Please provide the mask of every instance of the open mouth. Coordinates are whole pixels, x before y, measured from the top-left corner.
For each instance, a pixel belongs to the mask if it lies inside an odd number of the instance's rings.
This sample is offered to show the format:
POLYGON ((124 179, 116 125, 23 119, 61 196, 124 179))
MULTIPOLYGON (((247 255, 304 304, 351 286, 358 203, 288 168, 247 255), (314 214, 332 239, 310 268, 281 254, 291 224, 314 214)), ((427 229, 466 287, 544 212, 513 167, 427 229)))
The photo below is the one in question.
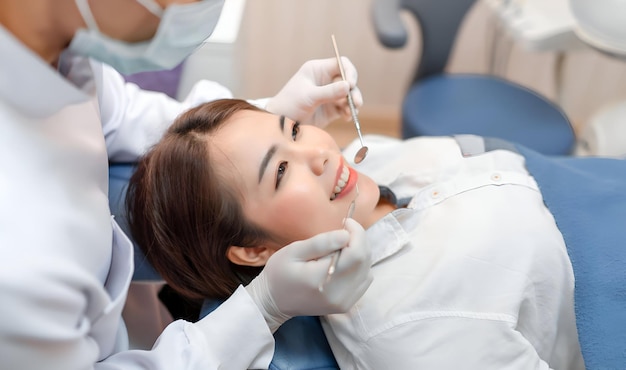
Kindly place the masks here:
POLYGON ((342 171, 336 184, 330 199, 331 201, 333 200, 343 191, 347 184, 350 177, 350 171, 347 166, 343 165, 342 171))

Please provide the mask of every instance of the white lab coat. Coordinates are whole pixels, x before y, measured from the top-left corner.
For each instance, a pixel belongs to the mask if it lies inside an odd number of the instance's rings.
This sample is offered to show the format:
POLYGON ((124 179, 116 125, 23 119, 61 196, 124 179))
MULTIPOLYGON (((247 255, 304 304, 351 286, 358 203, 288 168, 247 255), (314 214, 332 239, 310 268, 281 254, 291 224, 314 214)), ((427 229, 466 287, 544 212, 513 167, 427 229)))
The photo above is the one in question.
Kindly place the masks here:
POLYGON ((0 26, 0 196, 0 367, 8 369, 81 369, 92 368, 235 369, 267 367, 273 354, 273 338, 260 313, 244 289, 240 288, 222 307, 196 324, 180 321, 171 324, 160 337, 152 351, 124 351, 128 345, 121 314, 133 270, 132 246, 111 217, 108 205, 108 160, 132 161, 156 140, 179 112, 200 102, 230 96, 230 92, 221 86, 206 81, 199 84, 184 103, 179 103, 161 94, 142 91, 134 85, 124 83, 122 77, 110 68, 86 59, 65 55, 59 69, 66 79, 45 63, 0 26))

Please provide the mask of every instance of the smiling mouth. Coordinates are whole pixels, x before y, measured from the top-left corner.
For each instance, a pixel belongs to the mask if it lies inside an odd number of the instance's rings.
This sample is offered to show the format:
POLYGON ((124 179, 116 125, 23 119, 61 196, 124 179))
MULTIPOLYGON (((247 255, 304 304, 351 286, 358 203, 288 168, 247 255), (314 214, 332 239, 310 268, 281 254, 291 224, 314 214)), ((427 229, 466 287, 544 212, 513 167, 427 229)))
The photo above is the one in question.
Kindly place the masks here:
POLYGON ((348 182, 348 181, 350 177, 350 172, 347 166, 344 165, 342 171, 341 175, 336 185, 335 186, 334 191, 330 199, 331 201, 335 199, 343 190, 348 182))

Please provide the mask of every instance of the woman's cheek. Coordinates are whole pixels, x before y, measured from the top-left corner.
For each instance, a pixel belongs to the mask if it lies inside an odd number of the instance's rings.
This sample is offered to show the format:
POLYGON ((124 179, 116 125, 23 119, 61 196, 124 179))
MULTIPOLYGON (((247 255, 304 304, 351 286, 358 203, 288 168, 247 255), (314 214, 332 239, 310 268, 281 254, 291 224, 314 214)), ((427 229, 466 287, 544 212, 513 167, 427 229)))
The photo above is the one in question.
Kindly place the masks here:
POLYGON ((293 204, 290 206, 281 206, 276 208, 274 218, 277 221, 275 225, 282 230, 279 234, 287 240, 291 241, 307 239, 321 233, 342 228, 340 216, 336 215, 330 207, 321 207, 321 205, 311 201, 310 196, 308 199, 304 198, 297 204, 293 204))

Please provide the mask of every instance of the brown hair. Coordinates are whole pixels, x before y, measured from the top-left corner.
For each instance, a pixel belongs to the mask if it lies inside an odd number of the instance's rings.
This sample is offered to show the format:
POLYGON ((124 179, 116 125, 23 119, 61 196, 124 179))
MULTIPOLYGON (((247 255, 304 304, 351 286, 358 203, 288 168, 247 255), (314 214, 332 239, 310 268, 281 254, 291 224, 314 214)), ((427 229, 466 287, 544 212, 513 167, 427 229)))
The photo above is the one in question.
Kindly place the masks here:
POLYGON ((235 265, 227 259, 227 249, 233 245, 245 247, 257 246, 260 242, 268 239, 268 234, 245 220, 237 191, 228 173, 213 164, 211 152, 208 148, 210 136, 238 111, 247 110, 262 111, 245 101, 236 99, 224 99, 203 104, 179 116, 160 141, 139 160, 137 168, 130 181, 126 202, 131 234, 152 265, 170 286, 184 296, 192 299, 215 298, 226 298, 241 284, 247 284, 262 268, 235 265))

